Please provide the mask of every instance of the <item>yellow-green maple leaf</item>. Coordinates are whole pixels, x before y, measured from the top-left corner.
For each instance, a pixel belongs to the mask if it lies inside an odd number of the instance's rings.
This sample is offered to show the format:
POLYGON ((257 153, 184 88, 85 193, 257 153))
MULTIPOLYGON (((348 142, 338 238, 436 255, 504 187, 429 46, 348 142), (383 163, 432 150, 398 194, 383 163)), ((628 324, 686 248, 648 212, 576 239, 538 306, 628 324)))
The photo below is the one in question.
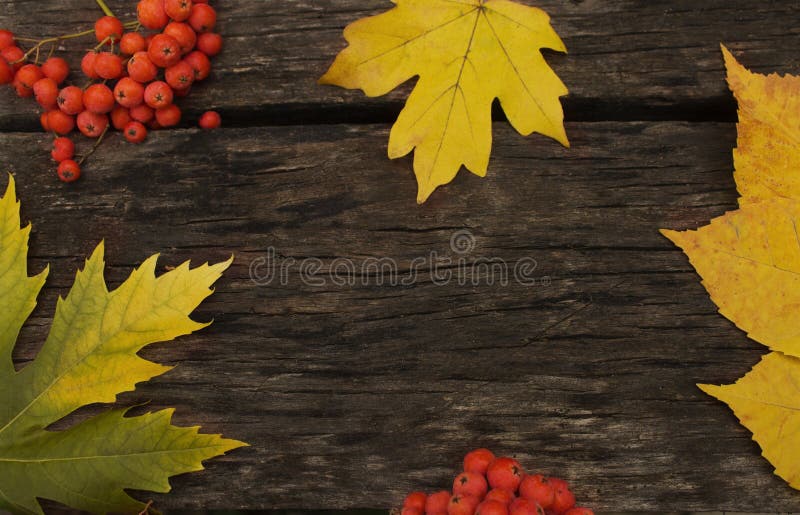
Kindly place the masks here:
POLYGON ((399 158, 415 149, 414 166, 419 188, 417 201, 423 203, 436 188, 452 181, 462 165, 480 177, 486 174, 492 145, 491 104, 498 98, 511 124, 524 136, 538 131, 568 146, 559 97, 567 94, 567 89, 548 65, 538 49, 545 48, 566 52, 564 45, 549 23, 549 17, 544 11, 505 0, 395 0, 396 7, 385 13, 357 21, 346 28, 344 34, 349 46, 339 54, 329 71, 320 79, 321 83, 362 90, 369 96, 382 96, 416 75, 419 79, 391 132, 388 151, 390 159, 399 158))
POLYGON ((777 353, 770 353, 744 377, 731 386, 700 385, 702 390, 729 405, 741 423, 753 433, 753 438, 761 447, 764 457, 772 463, 775 468, 775 473, 784 479, 795 489, 800 489, 800 359, 777 353))
POLYGON ((10 179, 7 193, 0 201, 1 226, 0 243, 0 295, 5 338, 0 343, 4 360, 0 365, 0 508, 19 513, 43 513, 36 498, 53 500, 82 510, 101 513, 113 511, 133 512, 144 506, 127 495, 123 489, 169 492, 169 476, 202 469, 201 462, 245 444, 215 435, 198 435, 198 428, 180 428, 170 425, 171 409, 135 417, 124 417, 124 410, 109 411, 62 431, 51 431, 46 428, 77 409, 88 404, 115 402, 117 394, 134 389, 136 384, 166 372, 169 368, 137 357, 137 351, 152 343, 171 340, 207 326, 189 319, 190 313, 213 291, 209 289, 231 262, 191 269, 188 262, 156 278, 156 255, 145 261, 118 289, 108 292, 103 276, 103 244, 99 245, 78 276, 67 298, 59 299, 51 331, 35 360, 17 372, 9 358, 17 332, 32 308, 45 274, 28 279, 26 267, 28 229, 19 230, 19 205, 15 199, 14 182, 10 179))
POLYGON ((684 250, 721 313, 759 342, 778 352, 769 355, 746 376, 732 386, 698 385, 707 393, 729 404, 743 425, 753 432, 753 438, 761 445, 763 454, 775 467, 775 472, 793 487, 800 489, 800 368, 800 227, 800 78, 760 75, 749 72, 723 47, 729 84, 739 103, 738 146, 734 153, 736 183, 741 196, 738 210, 728 213, 696 231, 661 231, 684 250))

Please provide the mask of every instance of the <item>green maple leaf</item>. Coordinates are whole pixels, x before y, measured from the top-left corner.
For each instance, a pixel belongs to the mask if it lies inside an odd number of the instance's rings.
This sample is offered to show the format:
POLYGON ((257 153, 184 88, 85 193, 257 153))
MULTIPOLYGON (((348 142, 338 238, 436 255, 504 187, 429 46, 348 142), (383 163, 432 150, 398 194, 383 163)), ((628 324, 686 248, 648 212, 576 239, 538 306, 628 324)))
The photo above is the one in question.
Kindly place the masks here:
POLYGON ((82 406, 94 403, 113 403, 118 393, 134 390, 137 383, 168 372, 169 368, 137 357, 137 352, 151 343, 171 340, 207 326, 190 320, 189 315, 212 291, 210 287, 229 266, 230 262, 190 269, 188 262, 156 279, 156 255, 145 261, 118 289, 108 292, 103 275, 103 244, 99 245, 78 276, 67 297, 59 300, 50 332, 36 359, 21 370, 16 372, 11 356, 19 330, 36 305, 36 298, 44 283, 48 270, 29 278, 26 264, 30 226, 21 229, 13 178, 0 202, 0 508, 17 513, 43 513, 37 499, 48 499, 94 513, 141 511, 145 506, 127 495, 124 488, 168 493, 170 476, 203 469, 201 462, 246 444, 216 435, 198 434, 198 428, 181 428, 170 425, 173 409, 133 417, 125 417, 125 410, 110 410, 60 432, 47 428, 82 406))

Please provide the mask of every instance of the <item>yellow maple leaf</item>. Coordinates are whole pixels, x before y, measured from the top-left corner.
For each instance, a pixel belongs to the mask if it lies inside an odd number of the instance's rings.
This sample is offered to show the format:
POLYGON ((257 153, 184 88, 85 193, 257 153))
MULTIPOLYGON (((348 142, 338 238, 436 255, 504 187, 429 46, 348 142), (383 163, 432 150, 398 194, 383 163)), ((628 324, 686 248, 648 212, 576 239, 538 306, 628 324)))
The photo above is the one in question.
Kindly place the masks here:
POLYGON ((753 439, 760 445, 764 457, 770 461, 775 468, 775 473, 784 479, 795 489, 800 489, 800 400, 800 360, 778 353, 771 353, 764 358, 752 371, 733 385, 724 386, 700 385, 702 390, 729 405, 741 423, 753 433, 753 439))
POLYGON ((419 79, 391 132, 388 153, 391 159, 403 157, 415 149, 414 166, 419 188, 417 201, 423 203, 436 188, 453 180, 462 165, 482 178, 487 172, 492 143, 491 104, 498 98, 511 124, 523 135, 539 132, 569 146, 563 123, 563 112, 559 97, 567 94, 567 89, 536 49, 545 48, 566 52, 564 45, 549 23, 549 17, 544 11, 505 0, 396 0, 396 7, 385 13, 357 21, 346 28, 344 34, 349 46, 340 53, 320 83, 362 90, 369 96, 382 96, 416 75, 419 79))
POLYGON ((800 461, 797 449, 800 444, 800 305, 800 127, 800 78, 749 73, 723 46, 729 84, 739 103, 738 146, 734 153, 736 183, 741 196, 738 210, 728 213, 696 231, 661 231, 664 235, 684 250, 720 311, 753 339, 779 352, 772 353, 736 384, 727 386, 698 385, 705 392, 729 404, 743 425, 751 430, 764 455, 775 467, 775 473, 800 490, 800 461))
POLYGON ((664 235, 685 251, 694 267, 703 279, 703 284, 722 314, 733 322, 753 339, 775 350, 800 357, 800 252, 800 240, 797 235, 800 216, 800 202, 778 198, 746 205, 717 219, 699 230, 682 232, 662 231, 664 235))
POLYGON ((728 73, 728 83, 739 104, 738 148, 734 150, 735 174, 741 204, 777 197, 800 199, 800 154, 797 150, 800 146, 800 77, 772 74, 768 76, 751 72, 741 65, 724 46, 722 48, 728 73))

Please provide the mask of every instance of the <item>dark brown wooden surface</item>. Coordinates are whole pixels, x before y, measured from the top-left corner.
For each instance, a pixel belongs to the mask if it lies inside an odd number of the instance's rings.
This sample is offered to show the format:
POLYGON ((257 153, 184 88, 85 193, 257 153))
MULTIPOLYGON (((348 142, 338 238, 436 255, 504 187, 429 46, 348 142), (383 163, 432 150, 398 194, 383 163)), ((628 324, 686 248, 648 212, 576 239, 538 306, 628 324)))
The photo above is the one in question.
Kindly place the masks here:
MULTIPOLYGON (((250 442, 251 446, 209 463, 207 472, 175 478, 173 495, 154 497, 159 508, 345 509, 394 507, 409 490, 447 488, 465 451, 480 445, 516 456, 531 468, 571 479, 580 502, 605 511, 800 511, 800 497, 780 480, 727 408, 696 389, 695 382, 734 382, 765 352, 717 313, 684 256, 657 232, 659 228, 694 228, 736 206, 730 149, 735 145, 734 109, 725 88, 718 42, 727 41, 746 64, 763 71, 798 71, 798 6, 789 2, 543 1, 571 53, 548 58, 573 91, 566 102, 572 150, 541 137, 523 138, 498 122, 489 177, 481 180, 465 172, 418 208, 409 158, 392 162, 384 157, 389 125, 403 95, 367 100, 359 93, 315 86, 314 82, 342 46, 341 30, 347 22, 382 10, 388 1, 341 1, 221 3, 221 30, 229 37, 214 78, 187 103, 190 118, 208 105, 223 110, 228 128, 211 133, 183 130, 153 134, 143 146, 126 145, 115 135, 97 152, 80 183, 69 187, 56 182, 47 154, 49 137, 33 132, 35 108, 0 91, 0 159, 17 179, 25 219, 33 221, 32 270, 51 264, 51 277, 16 353, 21 364, 33 357, 47 330, 57 295, 66 293, 75 271, 100 239, 106 238, 109 283, 116 285, 145 257, 160 251, 165 266, 185 261, 237 259, 196 317, 216 323, 197 335, 149 348, 143 355, 178 367, 121 399, 127 405, 150 401, 148 409, 177 406, 176 420, 250 442), (535 285, 449 282, 437 285, 430 269, 430 256, 457 258, 450 239, 464 230, 475 238, 466 260, 536 261, 535 285), (406 271, 418 257, 429 261, 409 285, 390 285, 387 275, 359 274, 354 285, 336 286, 325 273, 341 257, 361 267, 367 259, 389 258, 406 271), (294 266, 285 284, 255 285, 249 267, 272 248, 283 263, 321 261, 320 285, 305 284, 294 266)), ((0 25, 24 32, 60 32, 55 24, 88 24, 97 15, 90 0, 51 2, 0 0, 0 25)), ((122 14, 129 2, 111 3, 122 14)))

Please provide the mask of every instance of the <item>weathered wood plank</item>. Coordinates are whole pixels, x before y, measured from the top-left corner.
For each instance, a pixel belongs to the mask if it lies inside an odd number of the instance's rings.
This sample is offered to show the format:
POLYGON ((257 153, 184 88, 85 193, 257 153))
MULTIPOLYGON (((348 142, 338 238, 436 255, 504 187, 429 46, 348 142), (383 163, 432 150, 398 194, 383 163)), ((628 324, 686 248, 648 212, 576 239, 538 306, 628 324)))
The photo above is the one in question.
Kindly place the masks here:
MULTIPOLYGON (((756 70, 790 72, 800 70, 797 21, 800 9, 797 3, 774 0, 755 4, 741 0, 673 0, 668 2, 643 0, 593 0, 566 2, 558 0, 525 1, 546 8, 570 52, 568 56, 550 53, 547 58, 571 90, 566 113, 572 120, 665 118, 678 119, 731 117, 734 109, 725 85, 719 42, 725 42, 756 70)), ((218 58, 213 80, 199 87, 184 104, 193 113, 210 106, 223 110, 233 120, 256 124, 329 119, 347 122, 362 120, 386 121, 400 109, 408 88, 378 99, 366 99, 361 92, 348 92, 338 88, 317 86, 316 81, 344 45, 342 30, 347 23, 390 7, 386 0, 322 0, 311 3, 301 0, 268 0, 252 2, 221 2, 219 29, 227 36, 225 52, 218 58)), ((0 25, 27 35, 63 33, 71 27, 90 27, 98 12, 91 0, 65 0, 57 2, 26 0, 0 0, 0 25)), ((35 120, 29 115, 36 109, 28 102, 15 102, 5 93, 0 96, 0 127, 34 126, 35 120)), ((110 3, 120 16, 132 16, 134 0, 114 0, 110 3)), ((90 43, 71 42, 67 47, 77 51, 90 43)))
POLYGON ((163 251, 162 263, 238 258, 196 317, 216 324, 197 335, 147 350, 145 355, 179 367, 123 399, 128 404, 150 401, 147 410, 177 405, 177 420, 248 441, 253 446, 211 463, 208 472, 175 479, 175 495, 156 498, 158 507, 308 509, 392 506, 409 490, 446 487, 464 451, 481 444, 513 454, 534 468, 573 479, 580 500, 605 511, 715 510, 799 511, 799 497, 779 480, 727 408, 698 391, 695 382, 731 382, 748 370, 765 351, 718 315, 684 256, 656 232, 659 227, 692 228, 736 206, 730 154, 736 132, 731 124, 637 123, 573 123, 568 126, 575 147, 568 151, 541 137, 521 138, 499 123, 490 177, 483 180, 464 174, 420 208, 415 205, 414 181, 407 161, 389 162, 384 156, 386 126, 320 126, 155 133, 145 146, 106 144, 80 184, 69 187, 55 181, 42 151, 48 144, 46 135, 8 134, 0 136, 0 154, 17 177, 25 218, 34 221, 32 271, 52 263, 51 279, 16 355, 28 361, 44 335, 57 294, 64 294, 76 269, 101 237, 107 242, 110 284, 116 284, 148 254, 163 251), (476 244, 464 259, 499 258, 512 265, 528 258, 536 260, 535 285, 510 284, 436 284, 430 272, 430 256, 459 258, 451 248, 452 234, 467 230, 476 244), (422 258, 419 277, 405 286, 379 285, 388 274, 358 273, 356 285, 338 286, 321 271, 321 285, 302 282, 298 263, 315 257, 326 269, 339 257, 362 267, 367 258, 392 258, 403 271, 422 258), (248 268, 273 247, 283 262, 297 260, 285 284, 256 285, 248 268))

